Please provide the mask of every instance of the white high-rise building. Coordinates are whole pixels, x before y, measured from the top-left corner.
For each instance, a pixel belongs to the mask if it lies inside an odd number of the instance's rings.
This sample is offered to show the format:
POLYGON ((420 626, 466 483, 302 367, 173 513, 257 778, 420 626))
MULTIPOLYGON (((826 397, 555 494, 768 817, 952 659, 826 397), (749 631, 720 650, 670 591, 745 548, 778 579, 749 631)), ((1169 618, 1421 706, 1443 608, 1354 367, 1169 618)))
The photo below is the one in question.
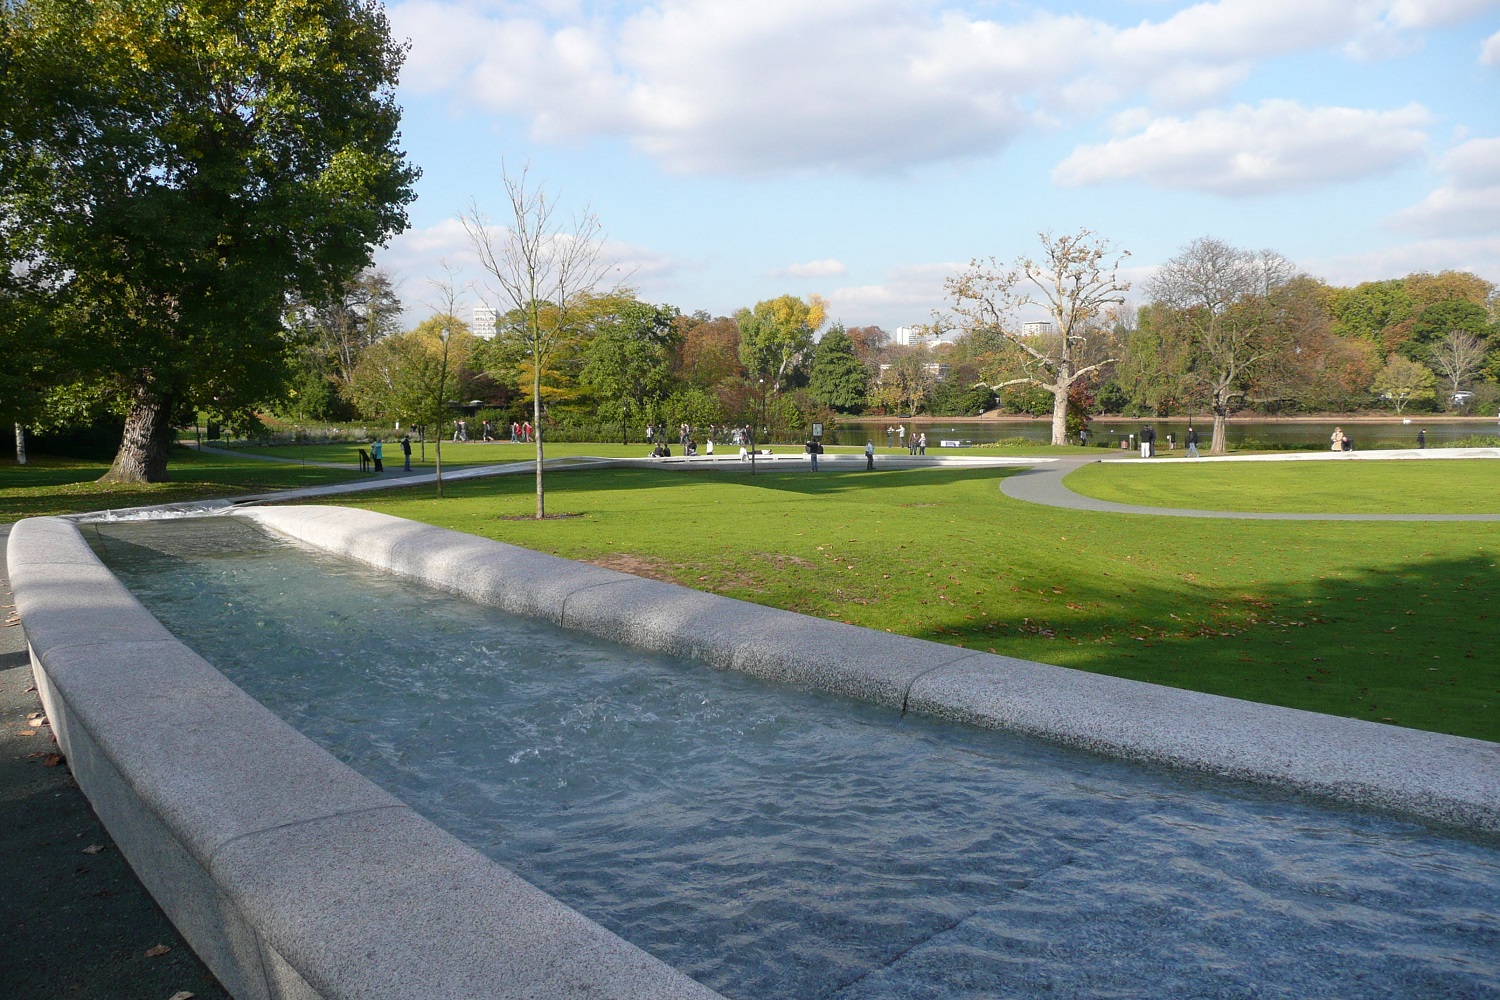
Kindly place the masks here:
POLYGON ((1051 334, 1056 332, 1053 321, 1047 320, 1045 321, 1038 321, 1022 323, 1021 336, 1035 336, 1051 334))
POLYGON ((938 338, 932 336, 926 333, 924 327, 910 326, 902 326, 896 328, 893 339, 896 346, 907 347, 920 346, 930 348, 938 342, 938 338))
POLYGON ((475 336, 488 340, 495 336, 497 314, 495 308, 482 304, 473 306, 472 315, 471 330, 475 336))

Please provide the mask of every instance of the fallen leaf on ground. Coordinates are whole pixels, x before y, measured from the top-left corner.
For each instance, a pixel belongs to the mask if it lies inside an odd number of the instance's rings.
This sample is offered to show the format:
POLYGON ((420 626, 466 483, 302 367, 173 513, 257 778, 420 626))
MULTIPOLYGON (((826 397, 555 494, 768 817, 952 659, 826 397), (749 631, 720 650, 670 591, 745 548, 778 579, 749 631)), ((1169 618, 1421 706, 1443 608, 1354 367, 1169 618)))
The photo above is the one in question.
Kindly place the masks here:
POLYGON ((54 752, 48 753, 42 762, 44 766, 51 767, 58 766, 64 762, 64 757, 60 754, 54 752))
POLYGON ((97 854, 105 850, 104 845, 98 844, 94 844, 82 849, 82 853, 93 855, 97 854))
POLYGON ((31 685, 26 688, 24 693, 34 693, 37 689, 35 685, 31 685))
POLYGON ((147 950, 144 954, 146 958, 151 958, 158 957, 166 954, 171 951, 171 947, 161 944, 159 944, 147 950))
POLYGON ((169 1000, 193 1000, 195 994, 188 991, 179 991, 169 998, 169 1000))
POLYGON ((33 736, 37 735, 36 730, 29 729, 27 730, 20 730, 19 733, 20 736, 33 736))

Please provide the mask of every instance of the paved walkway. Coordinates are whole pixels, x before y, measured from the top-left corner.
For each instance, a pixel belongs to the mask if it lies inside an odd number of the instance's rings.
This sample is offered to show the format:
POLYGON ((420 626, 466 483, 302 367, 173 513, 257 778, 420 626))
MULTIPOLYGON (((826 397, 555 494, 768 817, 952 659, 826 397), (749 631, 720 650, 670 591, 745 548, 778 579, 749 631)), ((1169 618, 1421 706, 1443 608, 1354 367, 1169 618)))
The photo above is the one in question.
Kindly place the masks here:
MULTIPOLYGON (((229 998, 137 880, 62 761, 49 755, 57 751, 34 686, 22 626, 0 627, 0 842, 0 988, 6 1000, 164 1000, 186 991, 200 1000, 229 998), (170 950, 147 957, 159 945, 170 950)), ((0 526, 0 620, 9 621, 14 610, 3 561, 10 525, 0 526)))
MULTIPOLYGON (((1085 511, 1177 517, 1260 520, 1305 521, 1403 521, 1426 522, 1465 521, 1488 522, 1500 521, 1500 514, 1425 514, 1241 512, 1132 505, 1086 497, 1064 486, 1063 479, 1079 467, 1102 460, 1095 458, 1068 458, 1006 478, 1001 484, 1002 491, 1012 498, 1048 506, 1085 511)), ((1113 461, 1160 462, 1170 461, 1176 463, 1194 460, 1174 459, 1134 460, 1113 461)), ((1244 456, 1238 460, 1274 460, 1276 456, 1244 456)), ((1405 457, 1399 453, 1384 453, 1391 461, 1405 457)), ((1348 460, 1330 452, 1328 460, 1348 460)), ((1235 461, 1235 456, 1215 459, 1219 461, 1235 461)), ((1450 456, 1441 457, 1477 458, 1490 456, 1450 456)), ((1431 457, 1433 452, 1422 452, 1420 457, 1431 457)), ((1309 460, 1310 456, 1299 456, 1297 460, 1309 460)))

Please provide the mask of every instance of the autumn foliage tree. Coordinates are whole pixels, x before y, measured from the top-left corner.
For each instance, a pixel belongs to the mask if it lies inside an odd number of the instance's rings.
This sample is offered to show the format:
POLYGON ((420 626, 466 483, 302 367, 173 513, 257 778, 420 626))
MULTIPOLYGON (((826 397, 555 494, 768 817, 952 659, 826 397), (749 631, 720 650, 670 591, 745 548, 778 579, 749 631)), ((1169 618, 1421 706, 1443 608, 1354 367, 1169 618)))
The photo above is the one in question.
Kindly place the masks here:
POLYGON ((989 383, 997 391, 1009 386, 1031 385, 1052 395, 1052 445, 1070 444, 1067 430, 1069 398, 1073 386, 1118 360, 1107 320, 1112 308, 1121 304, 1130 284, 1119 277, 1120 263, 1130 255, 1086 228, 1075 233, 1066 235, 1040 234, 1043 252, 1039 258, 1018 257, 1013 268, 1002 267, 995 258, 975 259, 964 272, 947 280, 945 287, 954 304, 953 313, 964 332, 991 331, 1011 344, 1014 374, 989 383), (1039 308, 1051 319, 1052 332, 1027 335, 1018 320, 1023 310, 1039 308))

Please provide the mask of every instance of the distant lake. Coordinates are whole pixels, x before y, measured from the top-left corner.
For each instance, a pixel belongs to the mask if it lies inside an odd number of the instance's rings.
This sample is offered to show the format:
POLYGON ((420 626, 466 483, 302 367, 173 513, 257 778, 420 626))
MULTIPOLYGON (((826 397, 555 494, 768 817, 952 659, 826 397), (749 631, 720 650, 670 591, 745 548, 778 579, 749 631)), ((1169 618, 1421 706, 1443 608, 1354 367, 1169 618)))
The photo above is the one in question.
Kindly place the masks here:
MULTIPOLYGON (((1425 428, 1429 448, 1474 435, 1500 436, 1500 424, 1493 417, 1425 424, 1417 416, 1407 425, 1398 418, 1376 422, 1341 423, 1337 420, 1306 422, 1271 421, 1248 418, 1230 420, 1226 429, 1229 448, 1280 447, 1327 449, 1333 428, 1340 425, 1359 449, 1416 447, 1416 433, 1425 428)), ((927 434, 929 449, 937 448, 941 439, 964 440, 977 444, 1015 438, 1047 444, 1052 434, 1049 420, 988 420, 981 422, 956 422, 926 417, 844 421, 838 424, 824 439, 833 444, 862 444, 869 439, 884 447, 886 427, 901 424, 927 434)), ((1165 435, 1172 433, 1180 448, 1188 422, 1186 418, 1154 419, 1094 418, 1090 424, 1090 444, 1123 439, 1150 422, 1158 432, 1160 450, 1165 448, 1165 435)), ((1212 433, 1212 419, 1194 420, 1200 434, 1200 447, 1206 449, 1212 433)))

